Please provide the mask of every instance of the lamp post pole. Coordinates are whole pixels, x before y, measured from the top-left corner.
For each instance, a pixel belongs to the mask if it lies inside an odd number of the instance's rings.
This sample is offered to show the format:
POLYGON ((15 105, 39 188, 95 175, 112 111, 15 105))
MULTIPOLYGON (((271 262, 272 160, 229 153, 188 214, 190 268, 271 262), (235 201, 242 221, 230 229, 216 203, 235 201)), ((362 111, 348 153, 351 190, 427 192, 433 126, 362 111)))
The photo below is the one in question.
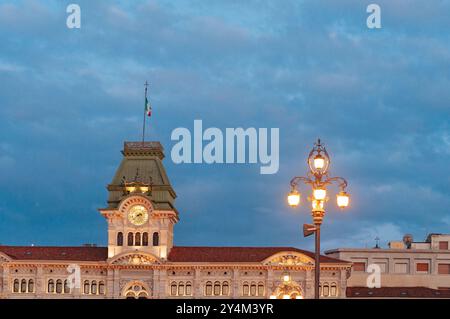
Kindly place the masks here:
POLYGON ((329 177, 328 170, 330 163, 330 158, 324 146, 319 139, 318 139, 308 157, 307 161, 309 168, 307 176, 297 176, 292 179, 290 183, 291 187, 291 191, 288 196, 288 202, 290 206, 297 207, 300 203, 301 194, 298 192, 297 187, 300 182, 311 185, 314 196, 308 198, 312 203, 312 213, 313 225, 307 224, 303 225, 303 231, 305 237, 315 234, 315 286, 314 293, 315 299, 320 299, 320 231, 325 213, 324 204, 328 200, 326 186, 335 182, 339 183, 340 192, 337 195, 337 203, 338 207, 343 208, 347 207, 349 203, 349 195, 344 191, 347 186, 347 181, 341 177, 329 177))

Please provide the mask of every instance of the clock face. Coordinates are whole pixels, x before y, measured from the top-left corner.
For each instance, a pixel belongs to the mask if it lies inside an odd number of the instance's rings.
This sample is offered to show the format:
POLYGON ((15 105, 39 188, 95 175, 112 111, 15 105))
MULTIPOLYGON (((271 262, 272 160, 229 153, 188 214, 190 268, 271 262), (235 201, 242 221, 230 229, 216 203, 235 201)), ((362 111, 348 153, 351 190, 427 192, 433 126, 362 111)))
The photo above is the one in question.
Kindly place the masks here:
POLYGON ((147 222, 148 218, 148 214, 147 210, 144 206, 140 205, 136 205, 131 207, 128 213, 128 219, 132 224, 136 226, 140 226, 147 222))

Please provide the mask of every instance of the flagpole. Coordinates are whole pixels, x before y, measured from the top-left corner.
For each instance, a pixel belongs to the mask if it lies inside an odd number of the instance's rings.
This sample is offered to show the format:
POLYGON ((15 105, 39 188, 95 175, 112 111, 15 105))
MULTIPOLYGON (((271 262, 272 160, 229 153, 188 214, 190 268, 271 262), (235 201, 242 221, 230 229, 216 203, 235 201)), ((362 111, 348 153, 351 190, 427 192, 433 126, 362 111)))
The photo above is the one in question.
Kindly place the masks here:
MULTIPOLYGON (((143 122, 142 139, 142 143, 144 146, 145 136, 145 131, 146 115, 146 107, 144 107, 144 115, 143 122)), ((146 81, 144 85, 145 87, 145 92, 144 103, 146 103, 147 96, 147 92, 148 82, 146 81)))

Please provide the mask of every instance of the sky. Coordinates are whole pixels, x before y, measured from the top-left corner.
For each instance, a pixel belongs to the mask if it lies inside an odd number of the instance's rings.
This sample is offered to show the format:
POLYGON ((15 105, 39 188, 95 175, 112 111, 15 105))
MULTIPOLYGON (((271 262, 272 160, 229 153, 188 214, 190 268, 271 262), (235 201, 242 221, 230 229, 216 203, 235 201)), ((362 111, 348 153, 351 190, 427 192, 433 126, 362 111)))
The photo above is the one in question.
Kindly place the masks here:
MULTIPOLYGON (((337 209, 333 199, 338 189, 332 188, 322 231, 322 248, 355 247, 373 247, 377 236, 384 247, 391 240, 400 240, 405 233, 412 233, 415 241, 423 241, 429 232, 450 234, 450 1, 407 0, 273 1, 254 0, 128 1, 51 1, 0 1, 0 243, 8 245, 79 245, 85 243, 107 244, 106 222, 96 209, 106 207, 107 188, 120 162, 123 141, 139 140, 142 128, 143 84, 147 79, 153 112, 148 124, 147 139, 162 141, 166 154, 164 165, 177 195, 176 206, 181 216, 173 237, 176 245, 286 246, 313 249, 313 237, 303 238, 301 224, 311 222, 309 202, 294 210, 285 203, 292 176, 307 174, 306 158, 316 139, 321 137, 331 157, 331 174, 348 179, 352 205, 344 212, 337 209), (202 119, 204 128, 280 128, 280 169, 275 175, 261 175, 257 164, 174 164, 170 156, 172 131, 180 126, 192 129, 195 119, 202 119), (81 29, 69 29, 66 25, 66 6, 75 2, 81 7, 81 29), (377 3, 381 9, 381 29, 367 29, 367 5, 377 3)), ((311 190, 301 188, 305 198, 311 190)))

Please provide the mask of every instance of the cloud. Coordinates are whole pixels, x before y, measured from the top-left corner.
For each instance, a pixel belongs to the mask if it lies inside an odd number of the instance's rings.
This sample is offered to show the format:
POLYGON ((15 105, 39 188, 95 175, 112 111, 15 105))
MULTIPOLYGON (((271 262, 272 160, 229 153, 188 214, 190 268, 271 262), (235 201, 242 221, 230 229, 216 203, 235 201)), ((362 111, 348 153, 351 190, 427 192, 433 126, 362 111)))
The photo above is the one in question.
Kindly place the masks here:
MULTIPOLYGON (((168 156, 171 148, 170 133, 175 127, 192 127, 194 119, 202 119, 205 127, 280 127, 280 171, 274 176, 259 176, 257 166, 204 166, 174 165, 167 156, 165 164, 178 195, 177 204, 181 217, 175 236, 176 244, 293 245, 311 247, 312 241, 301 237, 300 224, 310 221, 308 207, 301 207, 296 215, 285 206, 285 194, 292 176, 306 173, 305 159, 314 140, 320 137, 324 140, 332 157, 331 174, 347 177, 353 205, 346 213, 338 211, 330 199, 323 235, 326 244, 332 248, 349 243, 364 246, 367 240, 362 236, 366 231, 385 240, 396 239, 404 231, 419 237, 428 231, 447 232, 448 225, 441 222, 449 216, 450 181, 449 94, 450 41, 446 32, 450 19, 449 2, 399 1, 379 1, 382 11, 382 30, 369 30, 366 26, 366 3, 359 1, 214 1, 135 1, 79 1, 82 11, 82 29, 67 30, 65 3, 60 1, 41 2, 29 0, 0 5, 0 34, 2 38, 0 57, 0 146, 0 164, 2 181, 9 182, 0 196, 7 210, 28 214, 30 223, 23 224, 23 232, 35 236, 33 241, 63 244, 58 238, 67 238, 69 245, 92 240, 105 244, 104 220, 91 208, 107 198, 104 189, 120 160, 122 140, 140 139, 143 104, 143 82, 149 81, 153 115, 149 123, 149 138, 163 141, 168 156), (39 231, 52 225, 53 216, 61 216, 53 238, 39 231), (14 187, 26 185, 26 195, 19 195, 14 187), (73 223, 81 224, 85 232, 73 227, 73 223)), ((15 243, 13 227, 5 224, 0 241, 15 243)))

